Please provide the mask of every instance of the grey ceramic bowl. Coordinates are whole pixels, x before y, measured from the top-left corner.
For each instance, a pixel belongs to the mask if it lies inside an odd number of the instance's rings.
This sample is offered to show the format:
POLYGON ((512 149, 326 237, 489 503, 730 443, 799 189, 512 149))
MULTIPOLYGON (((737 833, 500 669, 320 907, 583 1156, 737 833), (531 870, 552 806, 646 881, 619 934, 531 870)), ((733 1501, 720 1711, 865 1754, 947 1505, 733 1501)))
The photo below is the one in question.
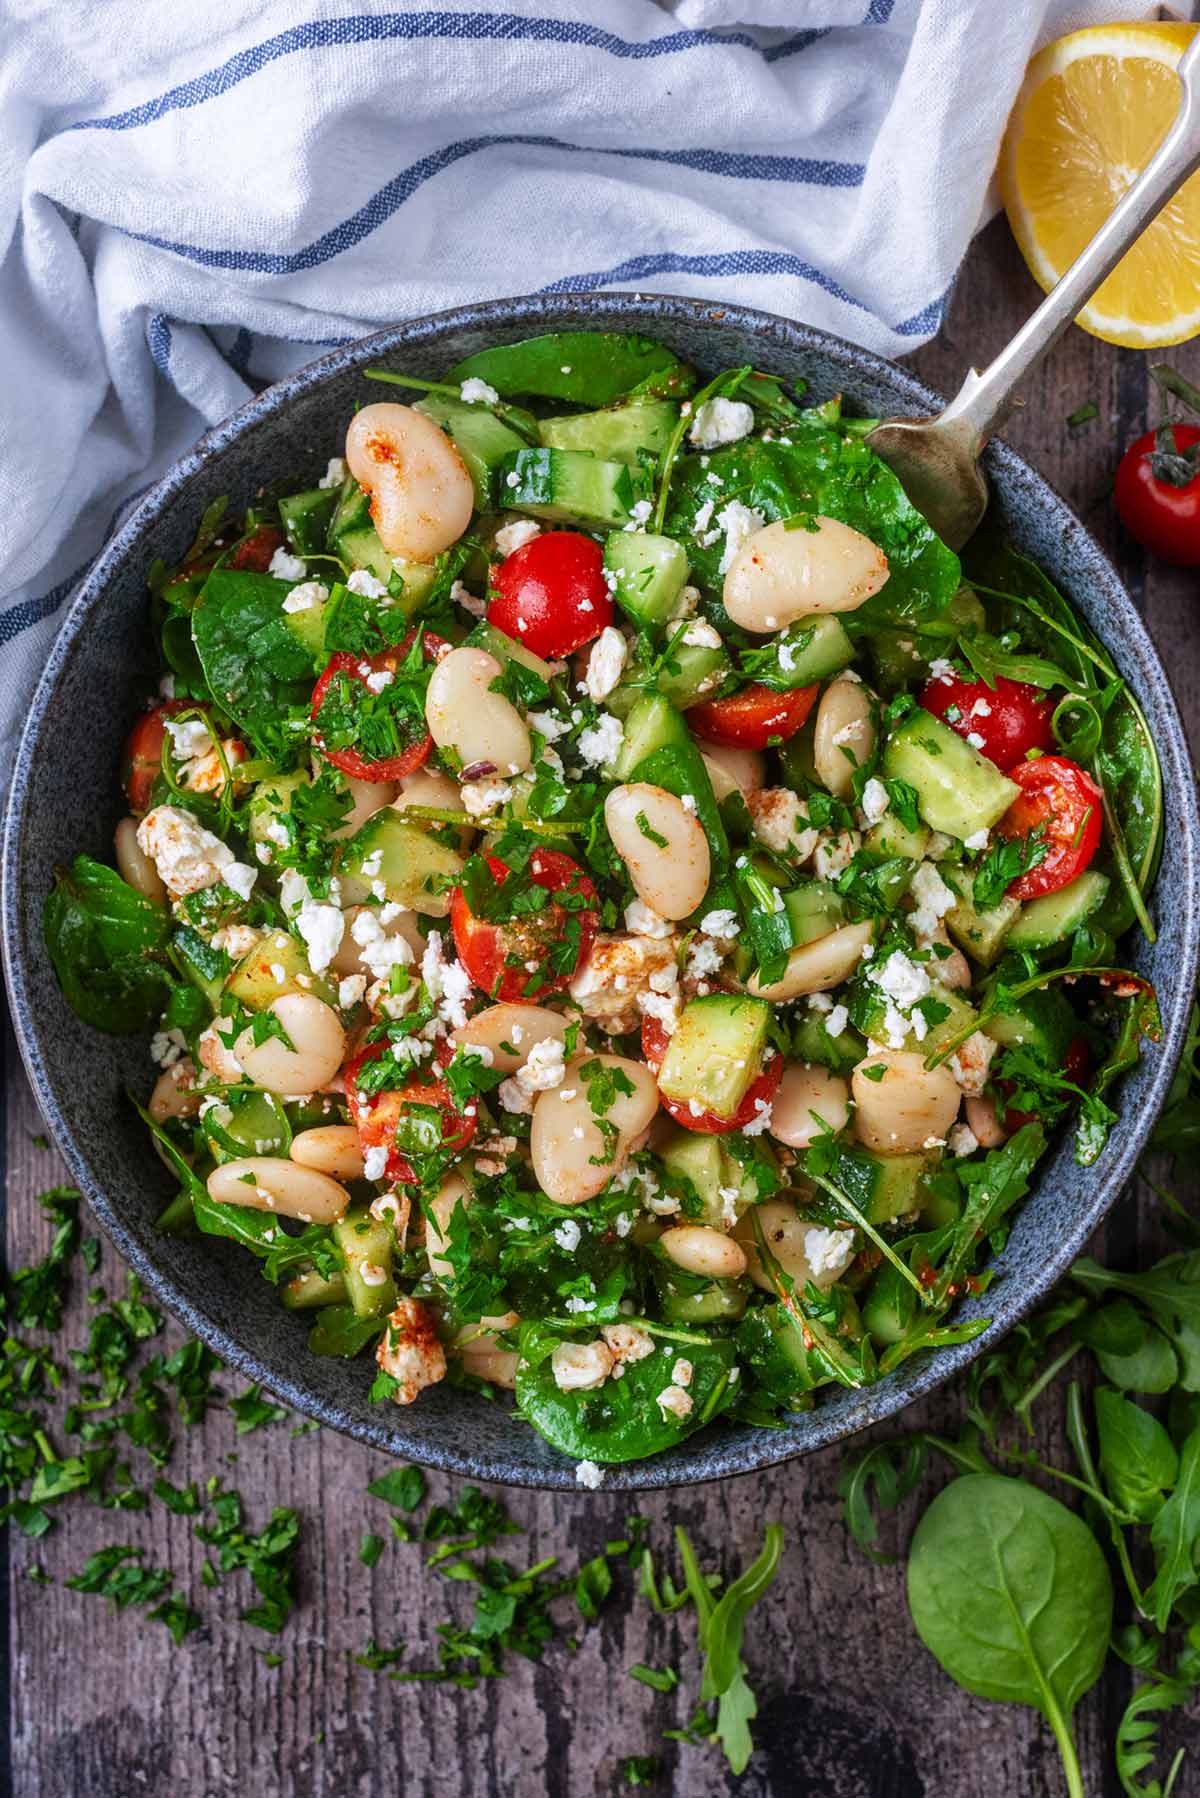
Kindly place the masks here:
MULTIPOLYGON (((268 391, 207 435, 147 496, 100 558, 74 604, 39 684, 16 762, 3 853, 3 925, 9 992, 23 1055, 47 1120, 104 1229, 157 1297, 230 1365, 304 1413, 396 1455, 446 1470, 519 1485, 574 1489, 574 1467, 501 1406, 439 1386, 407 1410, 369 1405, 370 1364, 312 1358, 305 1353, 305 1324, 282 1310, 249 1257, 227 1243, 157 1236, 153 1221, 171 1186, 122 1088, 148 1089, 146 1042, 103 1038, 80 1023, 61 997, 42 944, 39 917, 55 864, 81 850, 109 859, 113 827, 120 813, 117 773, 122 743, 134 712, 156 676, 146 617, 145 571, 153 558, 179 559, 206 504, 223 494, 242 507, 263 482, 313 480, 338 451, 354 404, 379 396, 359 371, 377 362, 434 377, 477 348, 560 327, 636 330, 659 337, 708 372, 748 362, 791 379, 803 377, 816 401, 841 390, 862 414, 931 412, 942 402, 903 370, 838 340, 763 313, 678 298, 619 296, 499 300, 403 325, 334 352, 268 391)), ((1161 750, 1166 790, 1166 847, 1154 902, 1161 938, 1135 955, 1163 999, 1164 1037, 1120 1091, 1121 1122, 1095 1168, 1082 1173, 1062 1142, 1017 1219, 985 1306, 992 1326, 972 1343, 927 1356, 861 1394, 839 1392, 780 1432, 716 1426, 662 1457, 609 1471, 606 1488, 668 1487, 746 1472, 829 1444, 897 1411, 983 1353, 1054 1284, 1124 1187, 1165 1095, 1182 1041, 1198 965, 1197 857, 1200 834, 1190 756, 1163 668, 1111 565, 1061 499, 1015 454, 996 444, 986 456, 993 495, 1014 541, 1062 586, 1108 645, 1146 712, 1161 750)))

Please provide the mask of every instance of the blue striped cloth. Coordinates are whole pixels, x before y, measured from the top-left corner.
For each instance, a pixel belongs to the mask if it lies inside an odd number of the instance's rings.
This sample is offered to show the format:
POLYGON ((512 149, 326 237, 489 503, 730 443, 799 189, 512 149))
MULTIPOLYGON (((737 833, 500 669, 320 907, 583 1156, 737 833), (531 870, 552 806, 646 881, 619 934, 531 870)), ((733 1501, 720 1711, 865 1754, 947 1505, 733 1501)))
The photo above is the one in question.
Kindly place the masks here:
POLYGON ((202 6, 148 7, 140 0, 106 0, 103 6, 25 9, 19 30, 10 11, 0 62, 0 336, 6 390, 0 425, 0 642, 7 649, 0 750, 4 760, 70 593, 132 500, 200 433, 265 383, 334 344, 398 319, 485 296, 636 288, 735 299, 825 327, 892 355, 911 349, 937 330, 955 269, 981 216, 1003 123, 1031 49, 1056 30, 1129 13, 1117 0, 612 0, 523 0, 414 8, 325 0, 206 0, 202 6))

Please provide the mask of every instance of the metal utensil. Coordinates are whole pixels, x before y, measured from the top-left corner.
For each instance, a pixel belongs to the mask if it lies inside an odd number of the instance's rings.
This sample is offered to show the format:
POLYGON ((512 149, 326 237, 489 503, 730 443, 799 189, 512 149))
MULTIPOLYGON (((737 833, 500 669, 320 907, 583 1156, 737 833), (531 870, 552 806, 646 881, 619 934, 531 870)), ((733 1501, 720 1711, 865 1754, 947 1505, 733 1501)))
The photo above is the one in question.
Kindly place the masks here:
POLYGON ((911 499, 950 547, 960 549, 981 521, 988 503, 988 489, 977 461, 987 442, 1019 402, 1018 389, 1149 224, 1200 165, 1200 39, 1194 39, 1177 65, 1182 94, 1176 118, 1160 146, 1092 239, 1018 333, 983 372, 971 369, 957 394, 938 417, 926 419, 886 418, 869 434, 867 441, 898 476, 911 499))

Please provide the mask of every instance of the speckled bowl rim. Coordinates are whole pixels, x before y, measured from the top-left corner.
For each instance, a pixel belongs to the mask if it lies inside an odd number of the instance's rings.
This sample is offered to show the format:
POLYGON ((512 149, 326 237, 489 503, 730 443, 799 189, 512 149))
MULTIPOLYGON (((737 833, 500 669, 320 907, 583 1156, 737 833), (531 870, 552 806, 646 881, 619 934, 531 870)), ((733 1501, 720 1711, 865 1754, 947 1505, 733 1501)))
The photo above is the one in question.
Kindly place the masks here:
MULTIPOLYGON (((97 559, 66 616, 36 690, 15 759, 5 821, 0 887, 5 974, 17 1041, 38 1102, 74 1177, 100 1223, 123 1257, 169 1311, 234 1369, 307 1416, 387 1452, 442 1471, 538 1489, 579 1491, 568 1456, 535 1470, 506 1468, 505 1457, 424 1442, 419 1407, 357 1420, 306 1387, 302 1378, 280 1375, 183 1295, 132 1234, 113 1199, 95 1179, 68 1115, 54 1099, 29 988, 17 876, 31 775, 51 697, 74 642, 103 604, 109 580, 142 536, 207 461, 286 410, 297 393, 386 356, 392 349, 436 342, 448 332, 492 325, 551 330, 569 313, 574 326, 588 321, 652 334, 664 322, 760 333, 786 349, 814 352, 845 369, 848 385, 857 376, 887 381, 915 415, 936 412, 945 402, 901 366, 819 330, 738 305, 641 292, 518 297, 471 304, 400 324, 338 348, 272 386, 213 428, 152 487, 97 559)), ((1082 1246, 1123 1192, 1166 1096, 1182 1048, 1200 959, 1200 908, 1189 904, 1182 922, 1172 991, 1161 996, 1164 1030, 1138 1116, 1123 1115, 1120 1143, 1096 1179, 1095 1192, 1058 1239, 1038 1278, 989 1293, 990 1327, 971 1342, 931 1352, 873 1386, 796 1417, 783 1431, 760 1430, 741 1440, 713 1428, 696 1439, 695 1472, 654 1459, 605 1467, 604 1490, 668 1489, 752 1472, 818 1450, 894 1415, 941 1385, 1000 1340, 1063 1277, 1082 1246)), ((1122 615, 1127 668, 1132 657, 1144 678, 1162 689, 1156 701, 1156 735, 1165 781, 1180 780, 1184 831, 1164 853, 1180 860, 1185 892, 1197 892, 1200 825, 1186 736, 1159 655, 1111 563, 1058 493, 1009 447, 996 441, 985 455, 990 480, 1063 514, 1107 604, 1122 615)))

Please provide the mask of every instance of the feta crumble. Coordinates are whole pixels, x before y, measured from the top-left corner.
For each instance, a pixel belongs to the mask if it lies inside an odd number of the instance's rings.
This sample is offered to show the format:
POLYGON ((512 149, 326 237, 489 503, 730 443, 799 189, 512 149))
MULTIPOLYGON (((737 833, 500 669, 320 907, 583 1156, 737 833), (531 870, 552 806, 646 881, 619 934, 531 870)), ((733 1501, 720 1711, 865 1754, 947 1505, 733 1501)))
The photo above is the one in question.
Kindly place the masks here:
POLYGON ((368 570, 356 569, 350 575, 346 583, 347 589, 359 596, 374 599, 382 599, 387 597, 388 593, 387 585, 368 570))
POLYGON ((289 552, 286 547, 281 545, 273 553, 267 571, 273 577, 291 582, 303 581, 306 573, 306 564, 303 558, 289 552))
POLYGON ((701 405, 695 414, 689 434, 690 442, 702 449, 710 449, 741 440, 753 431, 754 415, 751 406, 744 401, 715 396, 701 405))
POLYGON ((587 664, 585 683, 589 695, 595 703, 600 704, 619 683, 627 658, 627 645, 620 631, 613 626, 606 626, 592 645, 587 664))
POLYGON ((877 777, 872 777, 866 783, 862 791, 861 804, 864 815, 869 825, 876 825, 888 811, 890 804, 890 798, 885 785, 877 777))
POLYGON ((577 749, 581 758, 587 765, 599 768, 608 767, 614 763, 620 751, 623 740, 623 729, 619 720, 610 713, 604 713, 597 720, 595 725, 582 731, 577 741, 577 749))
POLYGON ((284 598, 282 605, 283 611, 288 614, 297 614, 314 608, 328 600, 328 589, 322 582, 310 580, 293 587, 284 598))
POLYGON ((815 1227, 806 1231, 804 1239, 804 1252, 814 1279, 831 1281, 839 1277, 854 1258, 853 1231, 815 1227))
POLYGON ((603 1470, 593 1461, 588 1458, 577 1463, 575 1470, 575 1479, 577 1484, 589 1490, 599 1490, 604 1478, 603 1470))
POLYGON ((496 531, 494 539, 494 548, 500 557, 506 558, 542 534, 541 526, 533 520, 517 519, 501 527, 496 531))
POLYGON ((739 501, 730 501, 716 517, 725 534, 725 542, 718 572, 725 573, 749 537, 762 528, 766 520, 761 513, 739 501))
POLYGON ((460 388, 460 397, 463 402, 472 405, 476 404, 495 405, 499 403, 500 396, 495 388, 479 377, 470 377, 462 381, 460 388))

